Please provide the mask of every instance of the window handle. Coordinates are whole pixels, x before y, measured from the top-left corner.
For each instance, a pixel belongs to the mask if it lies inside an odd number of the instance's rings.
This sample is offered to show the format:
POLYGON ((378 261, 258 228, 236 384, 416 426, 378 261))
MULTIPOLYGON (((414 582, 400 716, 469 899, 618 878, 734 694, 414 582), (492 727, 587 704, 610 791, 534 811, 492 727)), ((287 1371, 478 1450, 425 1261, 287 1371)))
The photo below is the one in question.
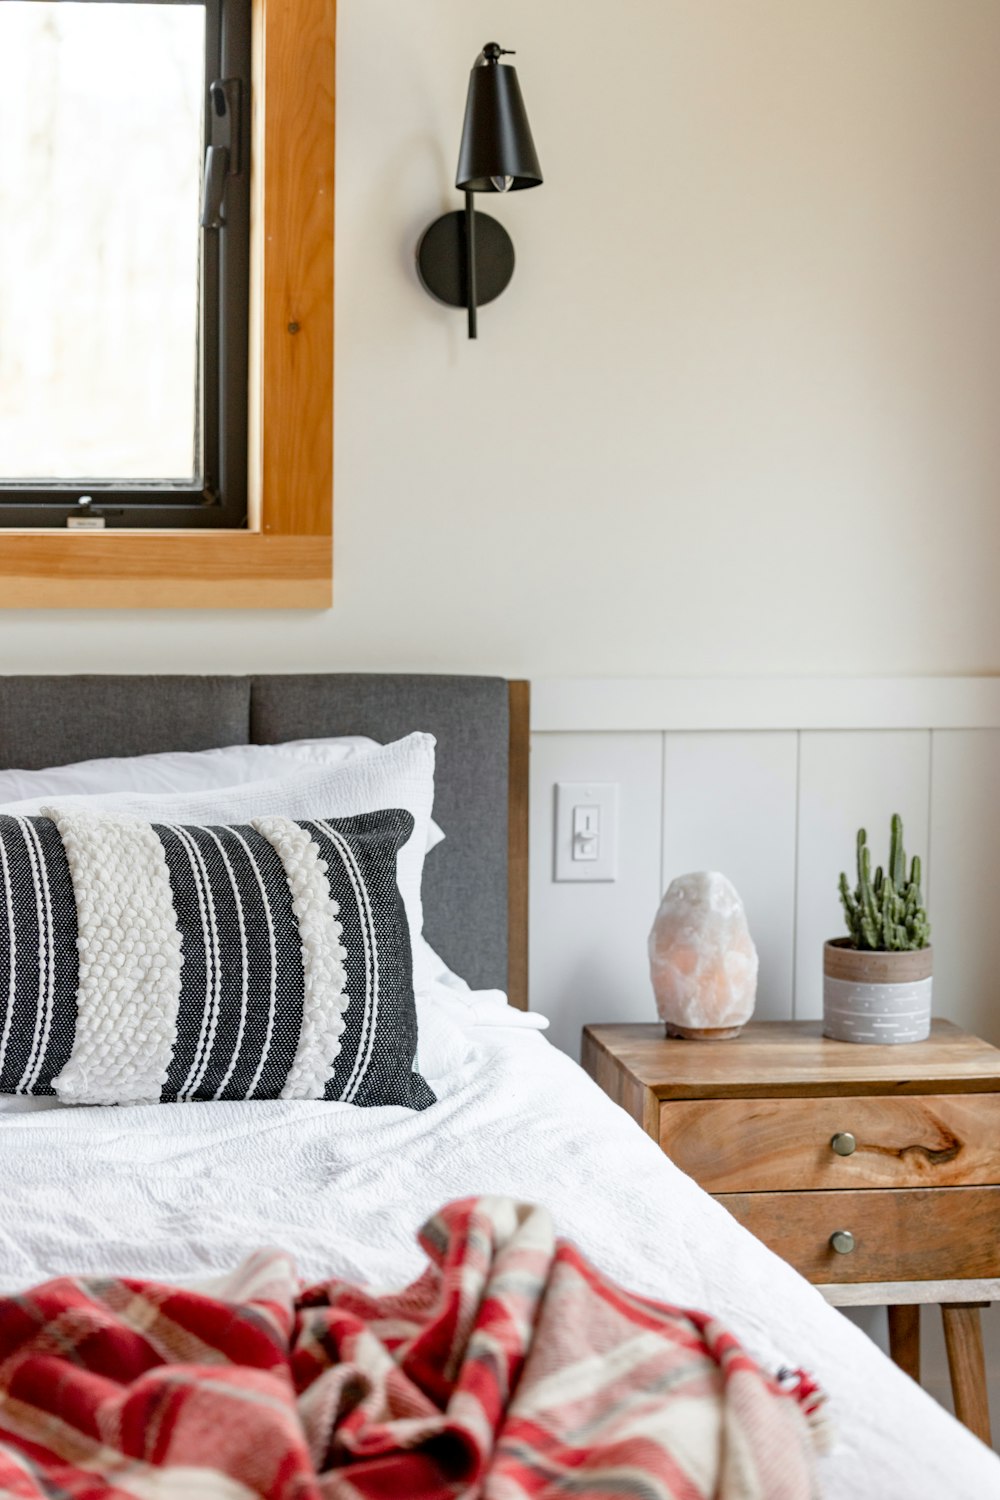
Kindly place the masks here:
POLYGON ((220 229, 224 227, 223 210, 226 180, 229 174, 229 148, 208 145, 205 162, 201 224, 204 229, 220 229))
POLYGON ((204 170, 201 224, 204 229, 222 229, 225 224, 224 207, 225 191, 228 178, 240 172, 239 148, 240 140, 240 81, 236 79, 214 80, 209 89, 208 143, 204 170))

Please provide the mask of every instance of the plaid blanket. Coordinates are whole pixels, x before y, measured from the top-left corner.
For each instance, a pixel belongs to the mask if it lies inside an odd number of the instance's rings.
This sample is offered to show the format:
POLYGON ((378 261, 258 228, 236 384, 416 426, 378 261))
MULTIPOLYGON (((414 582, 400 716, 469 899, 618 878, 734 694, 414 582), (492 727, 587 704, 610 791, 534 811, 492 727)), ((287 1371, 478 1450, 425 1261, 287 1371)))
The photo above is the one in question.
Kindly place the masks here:
POLYGON ((430 1263, 419 1280, 402 1293, 380 1296, 335 1280, 300 1293, 288 1256, 261 1251, 208 1292, 121 1279, 60 1279, 0 1302, 0 1495, 21 1500, 320 1500, 503 1500, 565 1496, 598 1500, 806 1500, 816 1494, 812 1457, 820 1396, 806 1375, 770 1379, 714 1319, 628 1294, 603 1277, 570 1245, 556 1240, 548 1213, 504 1199, 483 1198, 452 1203, 425 1226, 420 1237, 430 1263))

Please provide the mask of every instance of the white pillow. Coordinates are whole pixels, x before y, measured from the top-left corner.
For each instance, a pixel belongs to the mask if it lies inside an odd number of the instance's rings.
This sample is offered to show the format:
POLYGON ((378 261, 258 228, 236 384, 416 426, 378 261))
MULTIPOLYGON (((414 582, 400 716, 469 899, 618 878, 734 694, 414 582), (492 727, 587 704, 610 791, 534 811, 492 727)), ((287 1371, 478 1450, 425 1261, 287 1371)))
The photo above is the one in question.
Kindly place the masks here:
MULTIPOLYGON (((62 799, 67 796, 97 796, 106 794, 135 793, 162 795, 230 787, 296 773, 310 765, 321 766, 339 765, 355 756, 381 748, 375 740, 362 736, 303 739, 274 745, 239 745, 196 752, 168 752, 138 756, 106 758, 32 771, 15 769, 0 771, 0 807, 26 800, 62 799)), ((429 826, 428 851, 444 839, 444 834, 433 819, 429 826)))
MULTIPOLYGON (((135 791, 60 797, 60 807, 108 808, 151 822, 233 824, 272 814, 289 818, 344 817, 391 808, 405 808, 414 817, 414 830, 397 857, 397 879, 410 927, 415 987, 428 983, 424 971, 428 963, 422 939, 421 879, 430 828, 434 789, 434 737, 418 732, 392 744, 348 757, 338 765, 296 771, 283 777, 200 791, 152 795, 135 791)), ((4 812, 23 815, 37 813, 51 801, 51 794, 2 807, 4 812)))

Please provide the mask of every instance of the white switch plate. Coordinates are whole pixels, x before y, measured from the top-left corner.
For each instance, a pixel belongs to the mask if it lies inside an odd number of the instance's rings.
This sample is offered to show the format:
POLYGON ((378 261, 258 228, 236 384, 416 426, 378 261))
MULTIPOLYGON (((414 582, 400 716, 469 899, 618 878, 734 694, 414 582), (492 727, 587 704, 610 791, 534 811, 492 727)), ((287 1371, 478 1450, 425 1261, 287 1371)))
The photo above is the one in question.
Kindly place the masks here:
POLYGON ((619 783, 555 783, 555 836, 554 881, 613 881, 617 879, 618 815, 619 783))

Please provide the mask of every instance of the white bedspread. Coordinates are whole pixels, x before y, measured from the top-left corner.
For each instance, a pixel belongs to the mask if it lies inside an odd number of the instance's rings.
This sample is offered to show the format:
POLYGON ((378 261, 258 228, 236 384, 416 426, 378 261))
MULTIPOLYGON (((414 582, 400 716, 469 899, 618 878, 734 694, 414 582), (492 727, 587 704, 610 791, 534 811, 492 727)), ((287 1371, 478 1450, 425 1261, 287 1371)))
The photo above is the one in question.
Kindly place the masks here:
POLYGON ((561 1233, 575 1240, 602 1269, 634 1289, 717 1313, 768 1367, 805 1365, 816 1373, 829 1394, 839 1441, 822 1466, 827 1500, 986 1500, 1000 1496, 1000 1462, 882 1356, 872 1343, 663 1157, 658 1148, 565 1057, 529 1028, 452 1026, 449 1009, 476 1019, 475 1008, 444 999, 422 1004, 424 1066, 429 1073, 450 1068, 446 1084, 432 1077, 441 1102, 423 1114, 311 1102, 192 1104, 112 1109, 62 1108, 0 1113, 0 1290, 15 1290, 62 1272, 112 1272, 186 1281, 229 1268, 252 1248, 269 1243, 291 1250, 308 1280, 333 1272, 385 1287, 402 1285, 422 1268, 413 1231, 443 1200, 492 1191, 548 1204, 561 1233))

